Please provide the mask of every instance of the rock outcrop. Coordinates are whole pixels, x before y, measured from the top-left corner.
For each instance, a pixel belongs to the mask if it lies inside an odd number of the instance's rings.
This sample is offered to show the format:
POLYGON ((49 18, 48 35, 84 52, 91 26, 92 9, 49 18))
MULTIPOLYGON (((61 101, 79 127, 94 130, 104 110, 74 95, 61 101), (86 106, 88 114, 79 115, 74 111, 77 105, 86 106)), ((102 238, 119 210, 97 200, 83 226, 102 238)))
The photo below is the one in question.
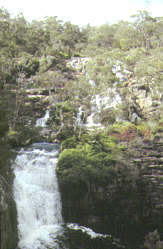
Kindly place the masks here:
POLYGON ((17 237, 18 239, 17 232, 17 223, 16 218, 17 220, 16 208, 15 203, 12 192, 12 174, 11 169, 8 168, 6 171, 5 175, 1 174, 0 177, 0 248, 3 249, 15 249, 17 244, 17 237))
POLYGON ((128 99, 129 104, 134 108, 139 117, 147 119, 153 118, 159 118, 160 114, 159 108, 162 104, 163 94, 159 89, 155 83, 151 81, 151 83, 147 83, 145 79, 139 79, 139 80, 133 77, 133 78, 128 79, 122 86, 122 91, 126 88, 127 88, 127 92, 126 99, 128 99))
POLYGON ((134 145, 135 153, 137 155, 133 155, 133 157, 130 162, 140 168, 141 173, 144 178, 148 181, 149 185, 149 190, 153 204, 156 209, 162 209, 163 211, 163 134, 158 132, 153 141, 145 141, 145 142, 141 144, 139 143, 134 145))

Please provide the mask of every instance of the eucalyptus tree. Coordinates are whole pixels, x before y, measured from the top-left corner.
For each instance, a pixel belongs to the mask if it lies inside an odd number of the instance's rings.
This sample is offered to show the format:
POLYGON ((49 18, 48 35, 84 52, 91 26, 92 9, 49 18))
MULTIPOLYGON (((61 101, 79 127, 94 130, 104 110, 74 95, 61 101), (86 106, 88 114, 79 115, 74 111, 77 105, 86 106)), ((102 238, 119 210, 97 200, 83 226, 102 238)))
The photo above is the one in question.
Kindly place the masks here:
POLYGON ((136 31, 136 35, 138 42, 139 40, 138 45, 147 49, 148 50, 154 47, 153 40, 155 39, 155 35, 157 23, 157 18, 155 18, 151 17, 149 13, 146 11, 138 11, 137 14, 132 16, 132 17, 134 20, 133 24, 136 31))

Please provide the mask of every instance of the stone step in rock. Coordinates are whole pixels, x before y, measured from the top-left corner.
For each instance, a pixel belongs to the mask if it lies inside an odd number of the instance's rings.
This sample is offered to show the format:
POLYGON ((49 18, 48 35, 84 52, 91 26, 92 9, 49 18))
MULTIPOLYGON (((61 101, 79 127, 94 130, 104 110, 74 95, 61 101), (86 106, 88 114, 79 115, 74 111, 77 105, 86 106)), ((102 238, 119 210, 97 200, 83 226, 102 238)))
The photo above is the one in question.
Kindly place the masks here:
POLYGON ((163 176, 163 171, 157 170, 152 169, 151 172, 152 175, 160 176, 158 175, 163 176))
POLYGON ((162 198, 163 187, 162 183, 161 185, 160 183, 157 187, 157 190, 158 192, 161 191, 161 196, 162 198))
POLYGON ((163 165, 157 164, 159 165, 155 164, 157 165, 149 165, 148 167, 149 169, 153 169, 163 171, 163 165))
POLYGON ((143 145, 142 150, 152 150, 153 149, 153 145, 149 146, 150 145, 146 146, 144 146, 143 145))
POLYGON ((157 141, 159 142, 155 142, 155 145, 159 147, 160 145, 162 147, 163 146, 163 142, 157 141))
POLYGON ((159 204, 156 204, 156 206, 154 206, 158 209, 163 209, 163 203, 159 204))
POLYGON ((155 162, 156 161, 157 163, 158 160, 162 162, 163 162, 163 158, 161 157, 148 157, 150 156, 141 158, 141 161, 144 162, 148 161, 151 162, 151 161, 155 162))
POLYGON ((143 152, 145 153, 141 155, 141 159, 143 157, 153 157, 158 158, 159 157, 163 157, 163 152, 161 153, 156 150, 151 152, 150 150, 149 152, 147 151, 143 152))
POLYGON ((151 179, 155 179, 162 180, 163 183, 163 175, 158 175, 152 174, 150 175, 145 175, 143 176, 147 177, 151 179))
POLYGON ((131 159, 131 164, 136 167, 140 167, 142 176, 144 178, 148 185, 148 190, 150 194, 152 201, 153 205, 158 206, 158 208, 163 208, 163 138, 162 134, 160 134, 156 137, 154 142, 150 141, 138 147, 136 146, 134 147, 135 149, 138 153, 138 155, 131 159))

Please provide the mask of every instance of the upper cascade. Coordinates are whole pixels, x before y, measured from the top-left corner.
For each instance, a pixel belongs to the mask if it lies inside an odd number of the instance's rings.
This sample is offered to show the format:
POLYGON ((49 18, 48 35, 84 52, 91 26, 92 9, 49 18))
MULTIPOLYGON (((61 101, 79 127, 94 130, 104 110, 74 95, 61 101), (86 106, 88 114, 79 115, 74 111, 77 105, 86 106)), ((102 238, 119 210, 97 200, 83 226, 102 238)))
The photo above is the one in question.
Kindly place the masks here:
POLYGON ((36 126, 43 127, 43 128, 46 127, 46 123, 50 116, 49 114, 49 110, 47 110, 44 117, 40 118, 36 121, 36 126))
POLYGON ((73 68, 78 71, 82 71, 80 72, 85 73, 86 71, 85 66, 86 68, 86 64, 89 62, 90 58, 88 57, 74 57, 68 62, 68 66, 69 65, 73 68))
POLYGON ((25 150, 21 150, 18 155, 13 166, 15 175, 14 186, 14 197, 17 205, 18 221, 19 244, 18 245, 20 249, 38 249, 57 248, 56 239, 57 235, 62 232, 62 226, 61 226, 63 222, 61 212, 61 205, 60 196, 56 174, 55 170, 57 161, 57 157, 59 149, 57 145, 53 144, 43 143, 39 143, 33 145, 25 150))
MULTIPOLYGON (((108 108, 116 108, 120 103, 121 105, 122 101, 120 94, 114 89, 109 88, 108 91, 101 94, 97 94, 93 96, 90 102, 91 109, 91 113, 87 118, 85 126, 86 127, 89 129, 100 128, 100 129, 105 127, 101 124, 100 117, 102 111, 108 108)), ((82 106, 81 108, 80 106, 79 111, 77 117, 77 123, 78 125, 82 125, 82 120, 81 118, 83 114, 82 106)))

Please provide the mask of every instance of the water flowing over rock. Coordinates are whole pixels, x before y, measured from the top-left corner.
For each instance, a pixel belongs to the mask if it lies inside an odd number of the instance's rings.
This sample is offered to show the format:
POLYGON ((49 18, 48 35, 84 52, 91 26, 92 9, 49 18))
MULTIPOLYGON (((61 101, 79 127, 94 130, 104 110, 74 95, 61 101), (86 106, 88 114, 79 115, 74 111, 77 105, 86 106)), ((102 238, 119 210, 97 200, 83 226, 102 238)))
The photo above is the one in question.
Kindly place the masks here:
POLYGON ((57 248, 57 242, 56 244, 57 237, 62 231, 62 222, 60 194, 58 188, 58 184, 55 169, 57 161, 57 157, 59 149, 57 145, 45 143, 39 143, 33 145, 25 150, 22 149, 19 153, 15 161, 14 168, 15 177, 14 184, 14 194, 17 207, 18 219, 19 245, 20 249, 36 249, 57 248))
POLYGON ((49 110, 47 110, 44 117, 41 118, 36 121, 36 126, 45 127, 46 127, 46 123, 49 118, 50 114, 49 116, 49 110))
POLYGON ((82 115, 83 115, 83 111, 81 106, 80 106, 77 114, 76 123, 77 126, 83 126, 82 115))
POLYGON ((126 65, 124 65, 124 63, 120 61, 117 60, 115 64, 113 66, 112 71, 116 76, 119 80, 120 82, 124 82, 126 81, 128 77, 126 77, 132 73, 126 69, 126 65))
POLYGON ((85 68, 87 63, 90 59, 91 58, 85 57, 81 58, 79 57, 75 57, 71 59, 68 63, 72 68, 83 73, 87 72, 86 71, 86 70, 85 68))
POLYGON ((101 125, 100 115, 102 111, 108 108, 117 108, 115 107, 119 104, 121 104, 121 97, 118 92, 114 89, 110 89, 110 87, 107 92, 101 94, 97 94, 93 96, 90 105, 91 103, 91 113, 88 117, 87 119, 86 126, 88 129, 97 128, 104 128, 102 124, 101 125))
POLYGON ((80 230, 85 233, 87 234, 92 238, 99 238, 97 237, 101 238, 99 237, 104 238, 109 237, 109 238, 113 237, 111 235, 103 234, 94 232, 92 229, 82 226, 79 225, 75 223, 70 223, 66 225, 68 226, 67 227, 74 230, 80 230))

